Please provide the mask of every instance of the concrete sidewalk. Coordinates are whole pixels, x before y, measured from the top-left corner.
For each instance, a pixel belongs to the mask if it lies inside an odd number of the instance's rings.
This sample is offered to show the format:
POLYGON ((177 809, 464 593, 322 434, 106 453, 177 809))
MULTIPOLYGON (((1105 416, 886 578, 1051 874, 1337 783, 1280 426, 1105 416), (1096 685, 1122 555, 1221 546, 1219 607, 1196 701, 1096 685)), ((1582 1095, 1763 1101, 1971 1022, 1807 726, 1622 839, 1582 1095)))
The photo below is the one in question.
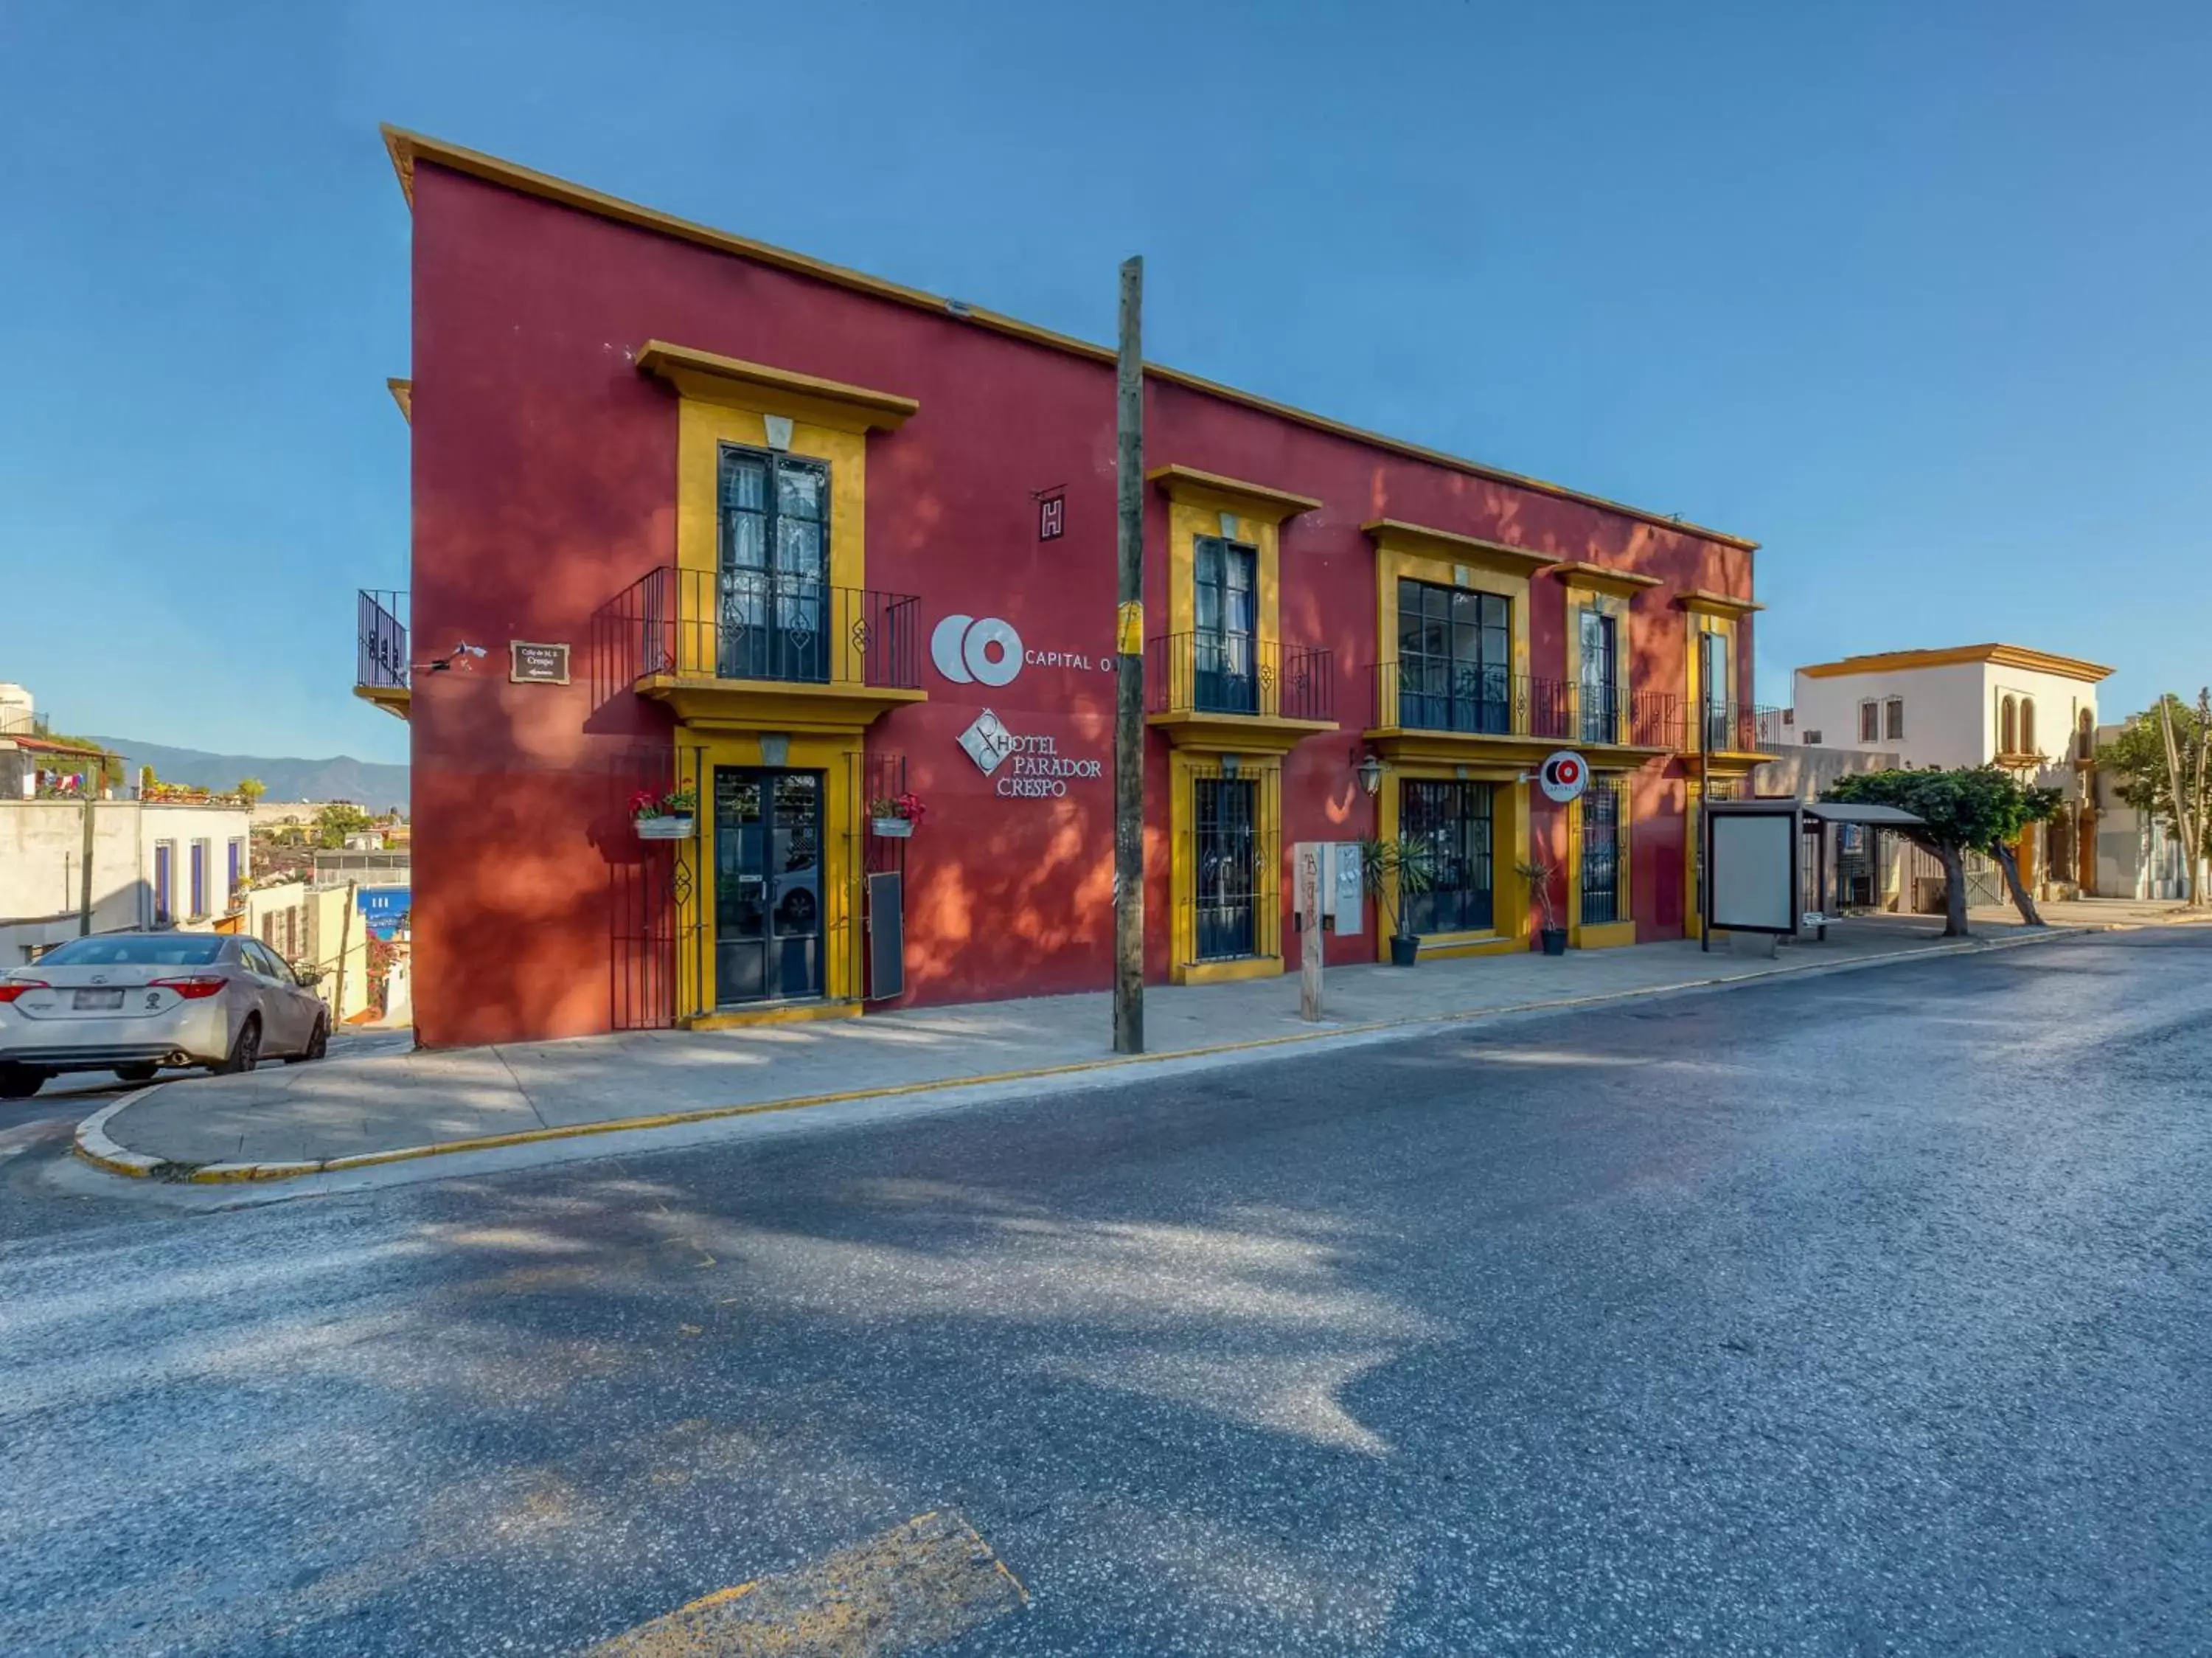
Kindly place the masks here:
POLYGON ((846 1100, 1194 1058, 1494 1015, 1589 1003, 1954 950, 1985 948, 2090 929, 2159 923, 2174 906, 2114 906, 2083 914, 2075 905, 2040 935, 1994 915, 1975 917, 1978 941, 1945 943, 1939 918, 1882 916, 1835 927, 1827 942, 1769 947, 1748 938, 1703 953, 1694 942, 1673 942, 1546 958, 1526 954, 1432 962, 1411 971, 1370 966, 1329 970, 1326 1023, 1300 1021, 1295 976, 1200 988, 1148 987, 1146 1009, 1149 1053, 1136 1060, 1110 1053, 1110 1007, 1105 992, 902 1011, 856 1019, 708 1033, 651 1032, 453 1051, 401 1052, 162 1083, 99 1112, 79 1129, 78 1150, 114 1173, 206 1180, 278 1179, 431 1155, 846 1100))

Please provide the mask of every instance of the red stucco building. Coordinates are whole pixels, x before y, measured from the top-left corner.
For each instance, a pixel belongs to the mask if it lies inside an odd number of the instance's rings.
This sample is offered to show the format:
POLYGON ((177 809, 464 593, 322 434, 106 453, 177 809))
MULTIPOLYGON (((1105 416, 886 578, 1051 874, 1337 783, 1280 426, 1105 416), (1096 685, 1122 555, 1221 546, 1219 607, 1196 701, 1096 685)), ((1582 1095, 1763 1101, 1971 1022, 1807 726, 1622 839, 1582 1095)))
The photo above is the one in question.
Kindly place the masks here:
MULTIPOLYGON (((412 594, 363 597, 360 693, 410 719, 413 745, 415 1002, 422 1040, 443 1045, 726 1020, 817 1016, 880 1005, 1102 989, 1110 983, 1115 396, 1110 350, 646 210, 434 140, 386 133, 413 215, 413 364, 394 389, 412 424, 412 594), (687 838, 641 838, 631 802, 688 790, 696 805, 687 838), (926 809, 910 838, 874 832, 875 806, 907 795, 926 809)), ((1763 715, 1748 704, 1753 543, 1372 435, 1155 366, 1146 394, 1147 975, 1189 983, 1285 970, 1291 846, 1381 834, 1426 847, 1440 881, 1404 904, 1425 955, 1534 948, 1531 853, 1556 866, 1553 895, 1577 947, 1674 938, 1695 923, 1690 816, 1758 760, 1763 715), (1553 808, 1525 777, 1559 748, 1581 753, 1596 782, 1580 803, 1553 808)), ((1327 947, 1332 963, 1389 955, 1370 904, 1349 905, 1327 947)))

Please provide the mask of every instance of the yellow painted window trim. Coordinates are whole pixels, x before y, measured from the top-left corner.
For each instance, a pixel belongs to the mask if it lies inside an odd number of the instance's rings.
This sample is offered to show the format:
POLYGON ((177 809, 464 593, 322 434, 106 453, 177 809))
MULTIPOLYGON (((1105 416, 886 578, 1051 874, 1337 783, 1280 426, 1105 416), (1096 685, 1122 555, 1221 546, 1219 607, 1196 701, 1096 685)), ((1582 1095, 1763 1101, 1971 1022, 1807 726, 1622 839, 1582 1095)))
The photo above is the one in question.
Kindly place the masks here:
MULTIPOLYGON (((1626 598, 1602 589, 1570 590, 1564 645, 1565 680, 1572 711, 1571 729, 1579 743, 1584 728, 1582 703, 1581 612, 1592 609, 1614 620, 1616 673, 1622 677, 1617 687, 1624 695, 1632 691, 1633 655, 1630 637, 1630 601, 1626 598)), ((1616 728, 1608 741, 1618 745, 1626 735, 1619 728, 1626 716, 1625 711, 1615 721, 1616 728)))
POLYGON ((896 430, 919 410, 919 401, 898 394, 855 386, 653 339, 640 348, 635 359, 637 369, 667 381, 684 395, 765 411, 812 418, 817 424, 842 425, 845 430, 896 430))
POLYGON ((721 451, 726 446, 822 462, 830 471, 828 572, 831 587, 856 589, 866 587, 865 554, 866 445, 863 433, 794 419, 789 446, 779 451, 769 441, 765 417, 773 411, 685 396, 679 401, 677 493, 677 564, 680 569, 711 572, 720 569, 720 469, 721 451))
POLYGON ((1692 588, 1677 594, 1674 603, 1686 612, 1720 618, 1733 619, 1745 616, 1764 610, 1764 605, 1701 588, 1692 588))
POLYGON ((1574 562, 1552 565, 1547 572, 1569 588, 1611 594, 1624 599, 1632 598, 1636 592, 1662 586, 1660 579, 1635 572, 1583 562, 1574 562))
POLYGON ((1431 559, 1526 579, 1556 564, 1555 556, 1469 535, 1382 517, 1362 525, 1362 530, 1382 550, 1398 550, 1415 553, 1431 559))
POLYGON ((1320 508, 1320 500, 1265 485, 1235 479, 1176 463, 1153 468, 1146 478, 1171 499, 1206 509, 1279 524, 1283 520, 1320 508))

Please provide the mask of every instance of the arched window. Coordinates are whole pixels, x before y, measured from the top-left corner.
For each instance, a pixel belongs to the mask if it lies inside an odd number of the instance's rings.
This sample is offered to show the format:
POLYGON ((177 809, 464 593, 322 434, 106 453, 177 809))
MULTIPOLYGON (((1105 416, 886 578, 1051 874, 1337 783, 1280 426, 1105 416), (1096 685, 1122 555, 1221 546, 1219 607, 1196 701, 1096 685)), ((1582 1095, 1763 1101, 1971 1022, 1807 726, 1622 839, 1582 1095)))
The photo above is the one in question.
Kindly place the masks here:
POLYGON ((2077 751, 2078 758, 2084 759, 2095 759, 2097 753, 2097 716, 2086 708, 2081 710, 2081 717, 2076 723, 2081 735, 2077 751))
POLYGON ((2008 693, 2002 698, 2001 710, 1999 753, 2008 756, 2018 752, 2018 704, 2014 697, 2008 693))
POLYGON ((2039 752, 2036 746, 2034 704, 2032 698, 2022 698, 2020 706, 2020 747, 2016 752, 2025 754, 2033 754, 2039 752))

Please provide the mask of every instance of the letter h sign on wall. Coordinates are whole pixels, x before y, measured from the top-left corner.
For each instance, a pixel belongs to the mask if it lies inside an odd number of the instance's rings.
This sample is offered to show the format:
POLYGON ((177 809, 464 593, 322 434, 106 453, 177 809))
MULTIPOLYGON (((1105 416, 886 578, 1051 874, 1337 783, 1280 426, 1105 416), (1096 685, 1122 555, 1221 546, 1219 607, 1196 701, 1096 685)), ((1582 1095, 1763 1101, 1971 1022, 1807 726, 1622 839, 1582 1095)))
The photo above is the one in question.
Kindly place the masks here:
POLYGON ((1038 501, 1038 539, 1041 542, 1060 538, 1064 533, 1065 519, 1065 495, 1054 491, 1041 496, 1038 501))

